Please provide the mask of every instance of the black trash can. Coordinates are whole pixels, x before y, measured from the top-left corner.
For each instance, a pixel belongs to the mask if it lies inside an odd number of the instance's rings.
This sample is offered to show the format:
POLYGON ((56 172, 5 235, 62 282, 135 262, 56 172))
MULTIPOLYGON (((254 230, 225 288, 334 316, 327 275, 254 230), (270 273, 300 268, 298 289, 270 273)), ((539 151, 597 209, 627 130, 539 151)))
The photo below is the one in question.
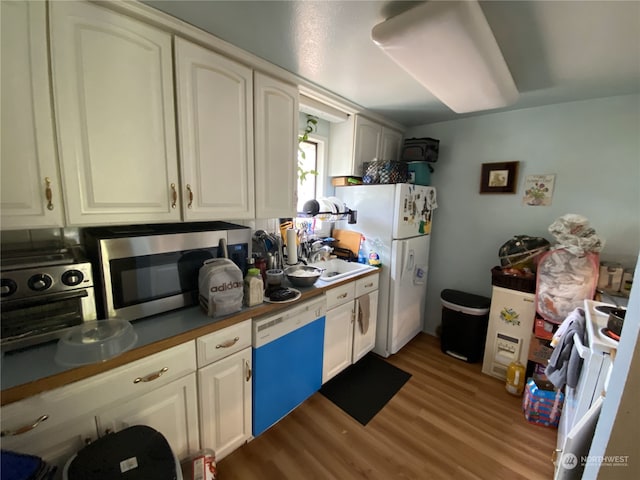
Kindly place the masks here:
POLYGON ((450 289, 446 289, 441 292, 442 313, 441 348, 444 353, 470 363, 479 362, 483 357, 491 299, 487 297, 450 289))

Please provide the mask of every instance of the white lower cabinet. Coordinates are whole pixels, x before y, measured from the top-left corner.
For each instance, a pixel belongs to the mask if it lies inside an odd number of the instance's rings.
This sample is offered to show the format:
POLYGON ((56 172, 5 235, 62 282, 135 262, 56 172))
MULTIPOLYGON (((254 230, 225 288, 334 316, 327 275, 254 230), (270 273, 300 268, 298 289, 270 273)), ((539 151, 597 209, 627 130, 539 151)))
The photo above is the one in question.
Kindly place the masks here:
POLYGON ((356 312, 354 324, 353 346, 352 360, 354 364, 375 347, 377 316, 378 291, 376 290, 367 294, 367 305, 365 309, 363 306, 364 299, 360 297, 356 299, 356 312))
POLYGON ((326 311, 325 323, 324 350, 322 380, 323 384, 342 371, 352 363, 352 350, 354 317, 355 315, 353 299, 347 303, 326 311))
POLYGON ((221 459, 246 442, 251 436, 251 419, 252 383, 251 379, 252 365, 252 349, 249 347, 203 368, 198 371, 201 436, 203 448, 212 448, 216 455, 216 459, 221 459))
POLYGON ((100 437, 112 432, 119 431, 134 425, 146 425, 162 433, 167 440, 175 455, 182 459, 199 450, 199 443, 196 376, 192 373, 146 394, 118 404, 105 410, 98 412, 96 420, 100 437))
POLYGON ((327 291, 327 310, 325 318, 325 327, 322 382, 323 384, 352 364, 359 360, 374 347, 377 321, 378 287, 378 275, 372 275, 340 286, 327 291))
POLYGON ((200 426, 202 448, 214 449, 216 459, 220 460, 251 438, 252 428, 252 374, 251 319, 196 339, 197 348, 200 426))
POLYGON ((147 424, 163 434, 179 458, 184 458, 200 448, 197 399, 195 342, 191 341, 168 349, 95 376, 3 406, 1 412, 2 448, 43 458, 46 462, 59 467, 55 479, 61 479, 63 466, 69 458, 87 444, 110 432, 114 432, 135 424, 147 424))
MULTIPOLYGON (((22 418, 14 425, 27 428, 37 425, 31 430, 21 432, 2 428, 2 449, 11 451, 38 456, 44 459, 49 464, 57 467, 56 480, 62 478, 62 469, 67 460, 86 445, 94 441, 98 438, 96 427, 95 417, 91 415, 81 415, 70 421, 60 424, 55 423, 56 416, 54 412, 46 420, 38 422, 39 417, 22 418), (55 422, 47 424, 51 421, 55 422)), ((3 425, 11 423, 11 419, 4 418, 3 410, 3 425)))

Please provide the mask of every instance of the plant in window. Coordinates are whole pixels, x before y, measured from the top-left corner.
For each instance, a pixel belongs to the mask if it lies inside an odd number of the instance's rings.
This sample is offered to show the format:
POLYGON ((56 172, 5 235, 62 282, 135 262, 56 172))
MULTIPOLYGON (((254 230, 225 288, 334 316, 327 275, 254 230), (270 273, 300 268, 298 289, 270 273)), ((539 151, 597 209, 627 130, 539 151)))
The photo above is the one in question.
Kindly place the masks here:
MULTIPOLYGON (((299 135, 298 140, 299 144, 309 140, 309 134, 314 132, 317 128, 318 118, 310 115, 306 115, 306 126, 302 135, 299 135)), ((310 170, 304 170, 303 165, 300 159, 298 159, 298 164, 297 168, 298 172, 298 177, 301 182, 304 182, 308 174, 318 175, 318 171, 314 169, 310 170)), ((299 145, 299 157, 305 160, 306 155, 303 149, 299 145)))

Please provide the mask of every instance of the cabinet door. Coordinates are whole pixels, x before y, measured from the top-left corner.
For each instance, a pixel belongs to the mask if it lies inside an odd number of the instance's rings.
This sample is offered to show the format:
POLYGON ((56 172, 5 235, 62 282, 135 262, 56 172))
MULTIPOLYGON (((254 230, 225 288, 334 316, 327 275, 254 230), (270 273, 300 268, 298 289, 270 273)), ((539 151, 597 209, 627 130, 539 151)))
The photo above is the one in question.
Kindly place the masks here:
POLYGON ((253 81, 251 69, 180 38, 175 38, 177 100, 181 173, 182 177, 183 215, 186 220, 243 219, 254 217, 253 102, 253 81))
POLYGON ((350 365, 352 362, 352 356, 354 324, 354 301, 350 302, 326 311, 325 323, 324 346, 322 382, 323 384, 350 365))
POLYGON ((376 290, 368 294, 368 308, 364 309, 361 308, 362 297, 356 298, 356 320, 354 323, 353 348, 352 360, 354 364, 367 353, 373 349, 375 345, 377 321, 378 291, 376 290), (365 317, 368 312, 368 319, 365 317), (365 326, 366 330, 362 331, 365 326))
POLYGON ((180 220, 176 191, 179 187, 174 118, 171 36, 146 24, 88 2, 50 2, 51 13, 50 30, 54 104, 59 138, 60 159, 67 218, 69 225, 85 225, 180 220))
POLYGON ((298 98, 298 91, 296 87, 256 72, 254 77, 255 129, 255 168, 256 218, 294 217, 297 201, 297 166, 298 98))
POLYGON ((63 209, 53 131, 47 52, 46 23, 46 2, 20 1, 4 1, 0 3, 1 15, 1 69, 1 117, 0 208, 2 229, 46 227, 63 227, 63 209), (52 199, 47 198, 47 187, 52 199))
POLYGON ((143 395, 107 408, 99 412, 97 418, 98 431, 102 437, 107 431, 116 432, 133 425, 141 424, 150 426, 164 435, 176 455, 182 459, 199 449, 198 412, 196 382, 196 374, 192 373, 143 395))
POLYGON ((252 384, 251 376, 252 368, 252 359, 251 348, 247 348, 212 364, 198 371, 200 422, 202 445, 214 450, 218 460, 229 454, 250 438, 252 430, 251 418, 252 384))
POLYGON ((377 160, 381 160, 380 155, 380 151, 382 131, 382 126, 363 117, 357 116, 355 122, 354 155, 354 175, 363 176, 363 163, 377 160))
MULTIPOLYGON (((80 416, 69 422, 53 426, 47 426, 45 421, 39 424, 33 429, 21 434, 11 435, 3 425, 2 448, 20 453, 38 456, 51 465, 59 467, 53 479, 58 480, 62 478, 63 466, 71 457, 85 446, 98 438, 94 416, 80 416)), ((36 419, 23 419, 22 424, 14 427, 32 425, 36 419)))
POLYGON ((387 161, 399 161, 403 135, 401 133, 391 129, 383 128, 381 140, 381 145, 379 154, 380 160, 387 161))

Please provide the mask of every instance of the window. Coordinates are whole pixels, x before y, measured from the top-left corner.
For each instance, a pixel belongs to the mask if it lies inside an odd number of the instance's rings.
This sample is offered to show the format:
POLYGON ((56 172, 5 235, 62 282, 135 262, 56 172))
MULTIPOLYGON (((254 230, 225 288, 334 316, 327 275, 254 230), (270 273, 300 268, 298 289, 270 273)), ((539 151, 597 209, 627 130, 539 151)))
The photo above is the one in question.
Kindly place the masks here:
POLYGON ((326 140, 320 136, 314 135, 309 135, 307 140, 299 143, 298 158, 298 164, 304 173, 298 172, 298 198, 297 211, 301 212, 305 202, 312 199, 316 199, 324 195, 324 178, 325 148, 326 140), (316 175, 308 172, 318 172, 316 175))

